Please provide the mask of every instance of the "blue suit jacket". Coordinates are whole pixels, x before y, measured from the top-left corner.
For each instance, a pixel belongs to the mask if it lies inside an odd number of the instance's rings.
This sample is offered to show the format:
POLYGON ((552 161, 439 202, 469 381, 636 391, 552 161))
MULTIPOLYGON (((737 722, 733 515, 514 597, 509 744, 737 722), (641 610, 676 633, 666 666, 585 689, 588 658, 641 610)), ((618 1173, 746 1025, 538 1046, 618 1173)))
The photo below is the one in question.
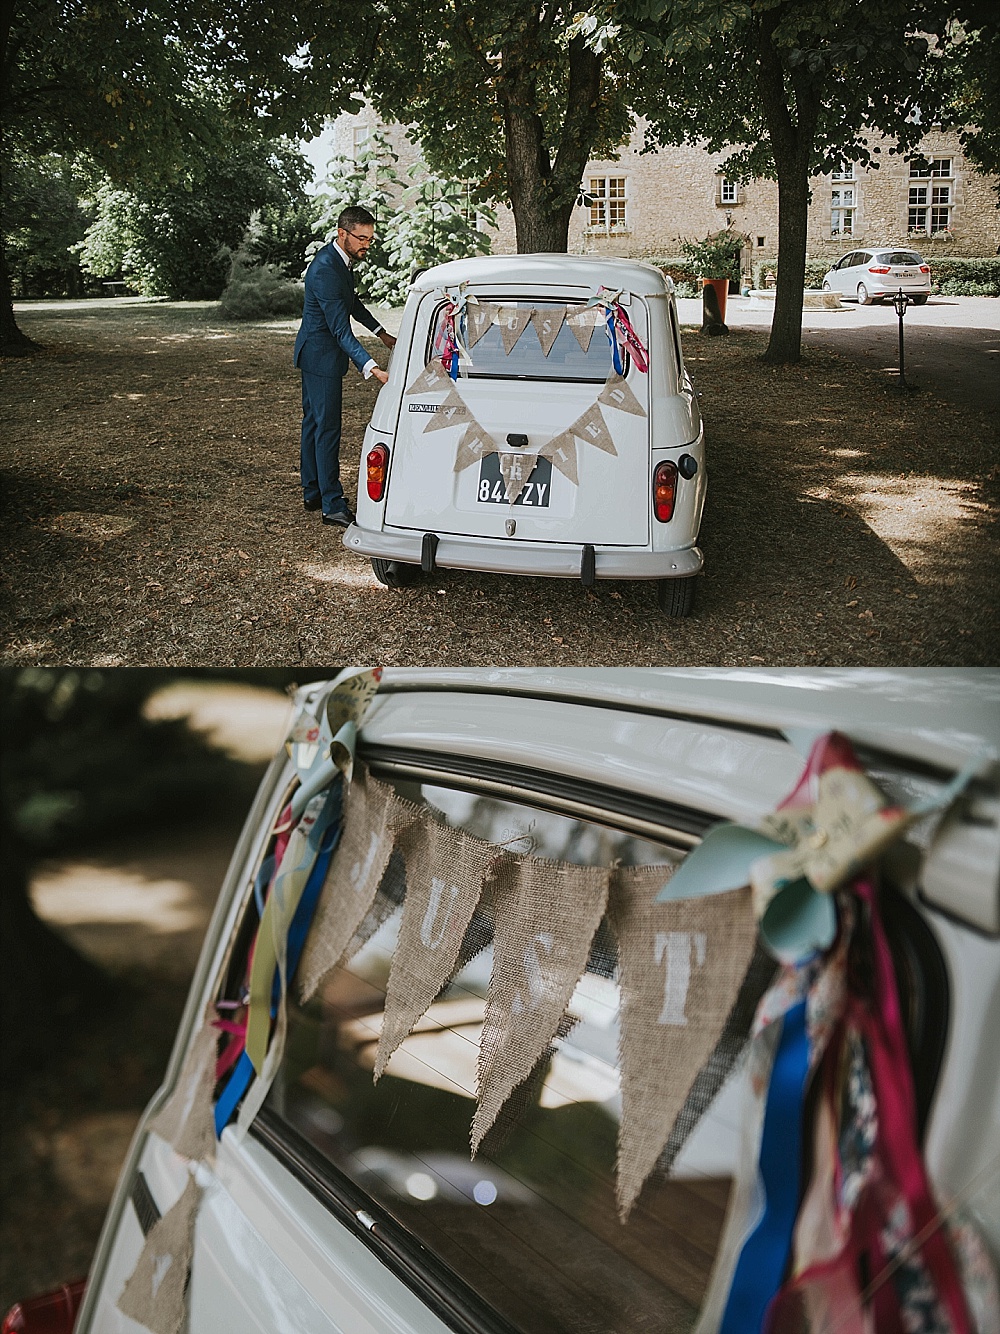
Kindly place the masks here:
POLYGON ((336 378, 346 375, 350 358, 361 371, 372 357, 354 335, 350 323, 351 316, 375 333, 380 324, 356 296, 350 271, 332 242, 322 247, 311 262, 305 277, 305 295, 303 315, 294 350, 295 365, 310 374, 336 378))

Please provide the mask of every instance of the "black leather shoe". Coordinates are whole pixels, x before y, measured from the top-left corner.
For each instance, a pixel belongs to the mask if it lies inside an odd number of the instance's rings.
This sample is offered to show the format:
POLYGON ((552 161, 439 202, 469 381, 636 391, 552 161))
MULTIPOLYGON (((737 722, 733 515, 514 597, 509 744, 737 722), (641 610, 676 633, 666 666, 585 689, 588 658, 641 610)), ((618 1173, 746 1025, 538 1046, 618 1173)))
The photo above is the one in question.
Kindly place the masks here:
POLYGON ((322 503, 321 497, 313 500, 304 499, 303 502, 305 511, 313 512, 321 509, 322 503))
POLYGON ((347 507, 330 514, 324 513, 322 517, 323 524, 336 526, 346 528, 355 522, 355 514, 347 507))

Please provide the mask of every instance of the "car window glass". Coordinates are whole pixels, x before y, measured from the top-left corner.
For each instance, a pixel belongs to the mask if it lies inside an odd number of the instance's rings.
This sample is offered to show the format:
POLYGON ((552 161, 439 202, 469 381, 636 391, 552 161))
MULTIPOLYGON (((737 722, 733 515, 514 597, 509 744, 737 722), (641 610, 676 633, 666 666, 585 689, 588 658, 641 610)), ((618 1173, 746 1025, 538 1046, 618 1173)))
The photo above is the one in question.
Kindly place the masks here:
MULTIPOLYGON (((509 353, 505 348, 499 324, 492 323, 469 351, 470 361, 459 360, 460 378, 505 378, 604 382, 611 368, 611 355, 607 336, 601 326, 594 328, 586 352, 572 327, 561 319, 567 309, 585 309, 582 302, 575 307, 564 302, 519 300, 505 300, 501 305, 528 313, 534 311, 551 314, 562 322, 548 355, 544 353, 535 324, 529 321, 509 353)), ((427 359, 440 354, 443 338, 446 307, 442 304, 435 313, 427 353, 427 359)))
MULTIPOLYGON (((493 951, 488 942, 447 985, 375 1085, 371 1076, 399 916, 396 911, 353 958, 329 975, 309 1005, 290 1004, 287 1050, 267 1104, 292 1134, 302 1138, 521 1334, 628 1334, 641 1329, 689 1330, 704 1296, 718 1245, 737 1156, 740 1075, 732 1076, 666 1173, 651 1176, 627 1224, 620 1223, 615 1208, 615 1155, 620 1104, 617 1059, 619 994, 613 937, 602 926, 560 1035, 536 1071, 514 1094, 474 1161, 468 1156, 479 1044, 493 951)), ((613 828, 470 792, 407 784, 401 795, 428 801, 455 827, 511 849, 582 865, 653 864, 675 860, 677 854, 613 828)), ((401 900, 406 872, 390 861, 382 891, 401 900)))
POLYGON ((877 258, 881 263, 899 266, 918 266, 923 262, 920 256, 914 252, 894 251, 879 254, 877 258))

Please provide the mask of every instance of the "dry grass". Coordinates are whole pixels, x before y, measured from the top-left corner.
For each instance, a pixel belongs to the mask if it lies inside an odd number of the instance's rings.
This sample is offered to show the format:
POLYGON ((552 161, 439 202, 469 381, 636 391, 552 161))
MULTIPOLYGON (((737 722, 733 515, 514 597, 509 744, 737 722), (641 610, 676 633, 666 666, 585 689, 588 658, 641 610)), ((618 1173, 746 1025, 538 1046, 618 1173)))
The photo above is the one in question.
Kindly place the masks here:
MULTIPOLYGON (((993 423, 925 392, 900 398, 878 373, 846 358, 814 352, 797 368, 768 368, 758 361, 763 335, 743 331, 715 341, 687 331, 686 350, 706 416, 711 484, 703 534, 706 562, 695 618, 681 623, 662 618, 649 585, 604 583, 590 593, 574 582, 443 572, 414 590, 388 591, 377 584, 366 561, 343 550, 339 534, 303 512, 297 473, 299 384, 290 360, 294 324, 225 325, 212 304, 118 305, 69 310, 33 308, 21 314, 22 328, 47 345, 38 358, 4 362, 6 410, 3 513, 6 544, 2 663, 332 665, 356 660, 398 664, 993 664, 998 652, 995 582, 999 543, 989 520, 997 479, 993 423)), ((360 444, 375 390, 351 373, 345 405, 345 485, 354 495, 360 444)))

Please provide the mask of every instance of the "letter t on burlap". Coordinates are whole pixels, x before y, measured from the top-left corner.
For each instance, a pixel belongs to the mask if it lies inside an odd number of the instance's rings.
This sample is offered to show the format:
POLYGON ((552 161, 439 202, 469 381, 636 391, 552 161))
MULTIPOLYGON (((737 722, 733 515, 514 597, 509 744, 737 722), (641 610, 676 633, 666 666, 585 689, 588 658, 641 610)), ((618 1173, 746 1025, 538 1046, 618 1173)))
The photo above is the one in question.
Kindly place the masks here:
POLYGON ((668 1137, 697 1075, 714 1050, 734 1004, 754 952, 757 930, 748 888, 714 895, 659 903, 654 900, 674 868, 663 867, 617 868, 613 873, 608 915, 619 944, 621 999, 620 1061, 622 1082, 622 1116, 619 1132, 617 1195, 620 1218, 625 1222, 668 1137))

